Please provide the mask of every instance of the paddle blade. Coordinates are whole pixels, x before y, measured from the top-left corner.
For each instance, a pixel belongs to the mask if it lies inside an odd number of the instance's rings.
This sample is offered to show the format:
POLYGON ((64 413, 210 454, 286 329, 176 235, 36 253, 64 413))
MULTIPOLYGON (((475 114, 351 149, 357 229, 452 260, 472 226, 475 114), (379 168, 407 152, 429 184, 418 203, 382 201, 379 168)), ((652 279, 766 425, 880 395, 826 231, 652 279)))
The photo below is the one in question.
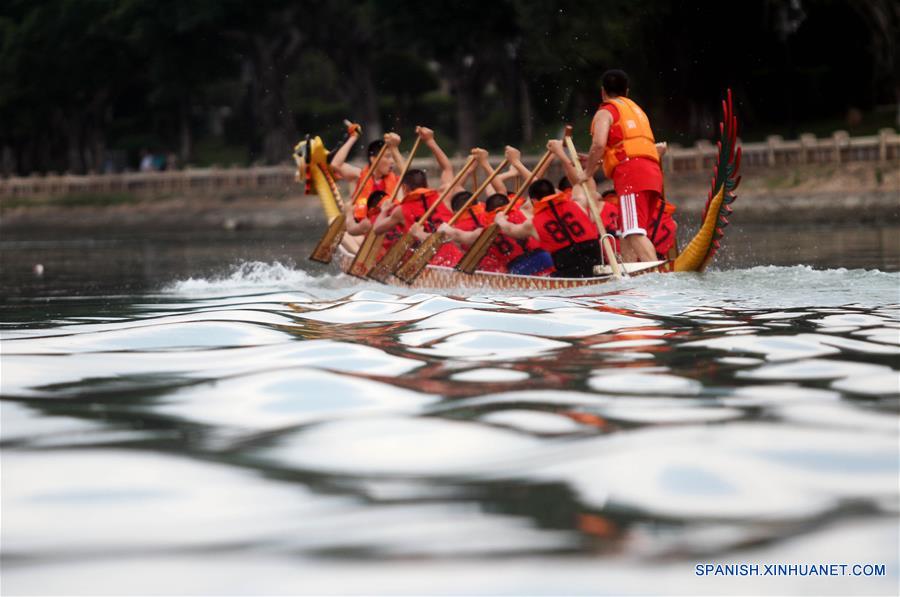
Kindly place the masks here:
POLYGON ((429 236, 416 250, 413 254, 395 273, 396 277, 408 284, 412 284, 446 241, 446 237, 443 233, 437 232, 429 236))
POLYGON ((482 232, 457 265, 456 270, 469 274, 472 274, 486 254, 497 236, 499 229, 496 224, 492 224, 486 228, 482 232))
POLYGON ((393 244, 384 256, 371 270, 366 276, 382 283, 386 283, 389 276, 396 270, 404 256, 412 245, 415 239, 411 234, 405 233, 393 244))
POLYGON ((345 230, 346 222, 345 218, 341 215, 333 219, 325 233, 316 246, 309 258, 310 260, 326 264, 331 263, 335 251, 343 236, 345 230))
POLYGON ((349 269, 347 273, 356 277, 365 278, 366 274, 370 271, 378 252, 383 242, 383 235, 376 234, 371 230, 366 236, 349 269))

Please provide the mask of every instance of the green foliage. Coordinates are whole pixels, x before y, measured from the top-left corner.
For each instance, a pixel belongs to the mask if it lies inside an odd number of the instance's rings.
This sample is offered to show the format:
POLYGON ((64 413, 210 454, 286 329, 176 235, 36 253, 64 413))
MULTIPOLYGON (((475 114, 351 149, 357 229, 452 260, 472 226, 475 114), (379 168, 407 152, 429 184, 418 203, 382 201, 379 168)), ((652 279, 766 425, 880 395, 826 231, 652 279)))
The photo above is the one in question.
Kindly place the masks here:
POLYGON ((578 147, 588 144, 584 130, 599 101, 599 77, 606 68, 622 67, 632 76, 632 96, 649 112, 658 137, 686 145, 701 137, 711 139, 723 89, 732 86, 748 140, 778 131, 787 137, 806 130, 822 135, 847 126, 848 109, 861 112, 849 129, 858 134, 894 124, 896 111, 875 115, 875 106, 896 103, 898 22, 886 1, 805 0, 800 25, 789 35, 780 30, 781 14, 790 7, 784 0, 690 4, 661 0, 572 3, 564 0, 434 0, 337 0, 302 4, 291 0, 40 0, 7 0, 0 4, 0 147, 13 155, 18 172, 103 170, 106 151, 128 156, 133 169, 140 149, 178 153, 182 164, 288 160, 290 145, 306 131, 337 139, 343 117, 363 121, 367 133, 394 128, 407 137, 416 123, 431 125, 449 151, 478 142, 494 150, 508 143, 538 148, 566 122, 575 122, 578 147), (835 43, 834 23, 840 23, 840 43, 835 43))
POLYGON ((219 139, 211 138, 207 138, 197 143, 194 153, 194 158, 191 165, 198 167, 206 167, 216 165, 223 167, 228 167, 232 165, 244 166, 249 165, 249 162, 246 147, 239 145, 230 145, 219 139))
POLYGON ((380 89, 384 90, 384 94, 413 98, 417 98, 438 88, 439 80, 425 62, 416 55, 405 52, 393 51, 387 51, 377 56, 374 62, 375 79, 380 89))

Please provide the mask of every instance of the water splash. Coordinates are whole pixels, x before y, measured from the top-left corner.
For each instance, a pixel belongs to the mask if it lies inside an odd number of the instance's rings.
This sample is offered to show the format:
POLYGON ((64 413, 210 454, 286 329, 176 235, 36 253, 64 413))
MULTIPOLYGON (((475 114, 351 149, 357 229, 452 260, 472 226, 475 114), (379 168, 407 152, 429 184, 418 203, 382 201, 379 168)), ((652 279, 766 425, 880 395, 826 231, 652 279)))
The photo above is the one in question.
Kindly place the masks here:
POLYGON ((184 295, 199 295, 204 296, 230 294, 244 290, 252 290, 256 292, 318 288, 327 289, 350 286, 349 282, 344 275, 325 274, 316 276, 298 268, 292 263, 250 261, 237 264, 226 274, 209 278, 190 278, 170 283, 163 287, 163 292, 184 295))

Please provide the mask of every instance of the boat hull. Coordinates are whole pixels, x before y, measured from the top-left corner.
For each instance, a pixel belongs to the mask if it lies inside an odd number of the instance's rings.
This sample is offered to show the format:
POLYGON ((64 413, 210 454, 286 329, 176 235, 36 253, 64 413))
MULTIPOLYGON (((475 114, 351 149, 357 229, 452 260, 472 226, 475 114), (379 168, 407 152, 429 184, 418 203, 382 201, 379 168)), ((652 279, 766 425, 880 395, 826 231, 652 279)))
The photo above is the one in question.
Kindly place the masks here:
MULTIPOLYGON (((460 272, 452 267, 428 265, 412 284, 407 284, 392 275, 385 282, 392 285, 414 288, 459 288, 463 289, 504 291, 513 290, 557 290, 595 286, 613 280, 612 274, 585 278, 566 278, 543 276, 532 276, 501 273, 476 271, 471 274, 460 272)), ((666 271, 668 261, 647 266, 640 264, 626 264, 630 275, 638 275, 654 272, 666 271)), ((354 254, 341 245, 335 255, 343 272, 348 274, 354 254)))

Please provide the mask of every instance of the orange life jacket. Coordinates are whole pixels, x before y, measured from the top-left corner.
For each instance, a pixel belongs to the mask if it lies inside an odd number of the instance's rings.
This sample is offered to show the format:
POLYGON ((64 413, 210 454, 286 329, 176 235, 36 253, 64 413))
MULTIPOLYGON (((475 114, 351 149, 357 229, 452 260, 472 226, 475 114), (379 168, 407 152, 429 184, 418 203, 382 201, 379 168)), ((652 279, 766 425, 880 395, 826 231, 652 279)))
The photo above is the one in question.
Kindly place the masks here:
MULTIPOLYGON (((390 195, 394 190, 400 180, 394 172, 390 172, 381 179, 376 180, 374 175, 367 180, 365 186, 357 196, 353 206, 355 220, 360 221, 367 216, 367 201, 372 192, 380 190, 390 195)), ((371 166, 367 166, 363 168, 354 191, 354 195, 359 188, 359 185, 366 176, 371 166)))
POLYGON ((483 206, 478 210, 479 203, 467 208, 460 218, 458 218, 454 225, 457 229, 469 232, 475 230, 484 226, 484 211, 483 206))
MULTIPOLYGON (((659 163, 660 159, 655 144, 655 140, 648 117, 638 105, 627 97, 617 97, 609 99, 608 103, 615 106, 619 114, 619 118, 613 122, 610 129, 617 128, 622 140, 613 145, 607 143, 603 156, 603 169, 606 177, 611 178, 616 166, 627 159, 639 157, 647 158, 659 163)), ((599 109, 591 124, 591 133, 593 133, 596 120, 599 116, 599 109)))

